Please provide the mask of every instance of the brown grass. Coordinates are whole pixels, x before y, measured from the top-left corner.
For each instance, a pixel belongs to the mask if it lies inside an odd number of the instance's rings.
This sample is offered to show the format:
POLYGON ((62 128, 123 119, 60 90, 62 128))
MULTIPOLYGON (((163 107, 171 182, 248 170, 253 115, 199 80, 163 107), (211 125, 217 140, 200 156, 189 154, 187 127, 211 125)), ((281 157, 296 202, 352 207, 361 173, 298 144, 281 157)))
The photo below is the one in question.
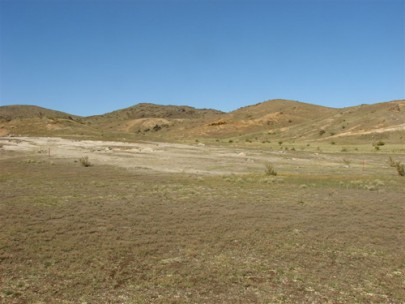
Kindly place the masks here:
POLYGON ((403 179, 395 175, 376 176, 372 174, 361 176, 338 176, 331 174, 266 177, 255 175, 205 177, 180 174, 148 174, 105 166, 85 168, 71 161, 55 160, 53 165, 45 158, 38 157, 29 163, 24 157, 0 160, 0 302, 5 303, 327 303, 403 303, 405 299, 404 281, 405 267, 405 219, 403 179))

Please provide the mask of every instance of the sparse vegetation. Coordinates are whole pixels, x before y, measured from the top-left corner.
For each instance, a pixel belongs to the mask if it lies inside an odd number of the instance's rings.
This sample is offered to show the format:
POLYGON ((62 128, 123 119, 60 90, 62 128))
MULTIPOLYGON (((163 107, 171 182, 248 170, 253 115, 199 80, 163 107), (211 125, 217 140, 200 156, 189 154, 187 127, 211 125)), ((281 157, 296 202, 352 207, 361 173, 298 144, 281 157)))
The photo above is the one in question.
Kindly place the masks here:
POLYGON ((83 156, 85 157, 81 157, 79 160, 79 163, 84 167, 88 167, 92 166, 92 164, 89 160, 88 156, 83 156))
POLYGON ((379 151, 381 147, 385 145, 385 142, 384 142, 380 140, 381 141, 376 142, 372 144, 375 150, 378 151, 379 151))
POLYGON ((405 164, 403 164, 399 161, 395 161, 391 158, 393 157, 389 157, 388 164, 389 162, 390 167, 396 168, 398 175, 402 176, 405 176, 405 164))
MULTIPOLYGON (((144 105, 92 118, 60 117, 44 111, 32 118, 28 112, 17 120, 0 117, 0 132, 12 125, 14 134, 75 136, 75 143, 68 149, 52 148, 51 156, 44 152, 45 143, 35 145, 33 139, 0 137, 0 227, 0 303, 224 303, 366 303, 375 304, 404 303, 405 256, 400 244, 405 244, 404 178, 395 175, 405 176, 403 130, 386 133, 369 133, 388 107, 380 104, 372 116, 367 105, 358 112, 354 107, 348 117, 346 110, 326 109, 280 101, 272 112, 272 102, 245 109, 229 114, 183 108, 144 105), (100 134, 108 143, 85 142, 81 139, 99 138, 100 134), (349 137, 341 130, 342 118, 352 133, 349 137), (284 110, 285 118, 268 115, 284 110), (289 116, 291 105, 298 106, 293 116, 289 116), (340 133, 336 137, 328 138, 330 130, 340 133), (80 166, 91 166, 89 159, 97 165, 88 170, 80 166), (52 128, 42 128, 41 124, 49 122, 52 128), (20 144, 27 150, 12 150, 20 144), (295 117, 290 126, 286 124, 289 117, 295 117), (252 115, 243 123, 247 110, 252 115)), ((384 126, 391 128, 401 115, 390 111, 384 126)), ((61 139, 53 138, 48 141, 59 148, 61 139)))
POLYGON ((265 174, 271 176, 277 176, 277 173, 272 163, 268 162, 266 162, 265 165, 265 174))
MULTIPOLYGON (((400 244, 405 243, 403 216, 404 188, 388 174, 368 171, 352 179, 346 177, 359 171, 355 166, 341 176, 327 166, 317 173, 313 165, 300 169, 297 175, 269 176, 259 173, 216 176, 143 172, 107 166, 97 166, 88 171, 59 160, 51 167, 46 156, 32 153, 37 162, 28 164, 21 159, 0 159, 2 174, 0 178, 0 208, 6 212, 0 212, 1 265, 0 302, 9 303, 229 303, 300 303, 304 300, 313 303, 335 302, 348 303, 403 303, 405 298, 403 287, 404 257, 400 244)), ((280 163, 287 171, 290 164, 280 163)), ((384 155, 372 155, 380 160, 384 155)))

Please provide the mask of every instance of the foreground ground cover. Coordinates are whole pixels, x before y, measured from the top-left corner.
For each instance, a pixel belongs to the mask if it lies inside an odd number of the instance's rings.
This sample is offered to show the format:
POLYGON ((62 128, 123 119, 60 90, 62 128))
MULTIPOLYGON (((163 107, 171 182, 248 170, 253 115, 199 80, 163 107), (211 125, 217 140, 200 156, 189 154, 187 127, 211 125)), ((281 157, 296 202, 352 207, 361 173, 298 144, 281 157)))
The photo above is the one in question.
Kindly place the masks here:
POLYGON ((31 155, 8 152, 0 161, 0 302, 7 303, 403 303, 405 299, 405 180, 387 166, 379 166, 387 160, 385 155, 370 158, 368 170, 363 171, 360 165, 344 164, 310 172, 284 161, 284 167, 276 167, 278 176, 267 176, 261 171, 240 174, 204 175, 185 173, 169 173, 97 164, 86 169, 76 159, 50 158, 41 154, 31 155))

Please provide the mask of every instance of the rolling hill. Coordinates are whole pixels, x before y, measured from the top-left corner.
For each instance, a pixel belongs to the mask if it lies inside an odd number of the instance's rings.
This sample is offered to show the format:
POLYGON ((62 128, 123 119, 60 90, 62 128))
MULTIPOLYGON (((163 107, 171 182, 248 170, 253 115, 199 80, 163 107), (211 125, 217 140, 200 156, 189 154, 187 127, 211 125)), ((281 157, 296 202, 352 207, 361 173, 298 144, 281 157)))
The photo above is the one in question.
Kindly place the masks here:
POLYGON ((114 132, 124 134, 131 134, 155 136, 170 131, 174 131, 179 132, 183 126, 189 127, 202 125, 207 121, 214 119, 223 115, 224 113, 216 110, 206 109, 197 109, 187 106, 176 106, 158 105, 146 103, 142 103, 131 107, 96 116, 91 116, 86 119, 89 124, 107 132, 114 132))
POLYGON ((97 135, 98 130, 92 130, 86 126, 85 118, 66 113, 52 110, 36 106, 26 105, 15 105, 11 106, 4 106, 0 107, 0 136, 9 135, 22 135, 45 136, 62 136, 82 134, 97 135))
POLYGON ((97 116, 82 117, 34 106, 0 106, 0 135, 66 136, 70 137, 136 140, 142 139, 151 140, 175 140, 213 138, 250 140, 254 138, 261 141, 279 139, 287 141, 315 141, 368 142, 383 139, 388 142, 402 143, 405 135, 405 100, 401 100, 337 109, 295 101, 276 99, 249 106, 227 113, 210 109, 198 109, 187 106, 165 106, 145 103, 97 116))

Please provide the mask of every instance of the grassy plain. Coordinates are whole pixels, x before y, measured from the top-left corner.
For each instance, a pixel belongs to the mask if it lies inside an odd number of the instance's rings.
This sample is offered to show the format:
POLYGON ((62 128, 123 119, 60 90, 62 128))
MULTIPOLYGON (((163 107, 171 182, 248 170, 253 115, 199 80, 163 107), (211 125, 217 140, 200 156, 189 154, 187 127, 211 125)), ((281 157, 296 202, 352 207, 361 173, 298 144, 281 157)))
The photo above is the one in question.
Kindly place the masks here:
MULTIPOLYGON (((388 154, 367 147, 368 155, 336 152, 318 155, 335 161, 335 165, 316 168, 312 166, 294 166, 293 156, 273 165, 278 176, 265 176, 264 168, 242 174, 210 174, 169 173, 97 164, 84 168, 77 160, 3 151, 0 163, 0 303, 405 303, 405 180, 387 165, 388 154)), ((293 151, 298 155, 307 152, 293 151)))

